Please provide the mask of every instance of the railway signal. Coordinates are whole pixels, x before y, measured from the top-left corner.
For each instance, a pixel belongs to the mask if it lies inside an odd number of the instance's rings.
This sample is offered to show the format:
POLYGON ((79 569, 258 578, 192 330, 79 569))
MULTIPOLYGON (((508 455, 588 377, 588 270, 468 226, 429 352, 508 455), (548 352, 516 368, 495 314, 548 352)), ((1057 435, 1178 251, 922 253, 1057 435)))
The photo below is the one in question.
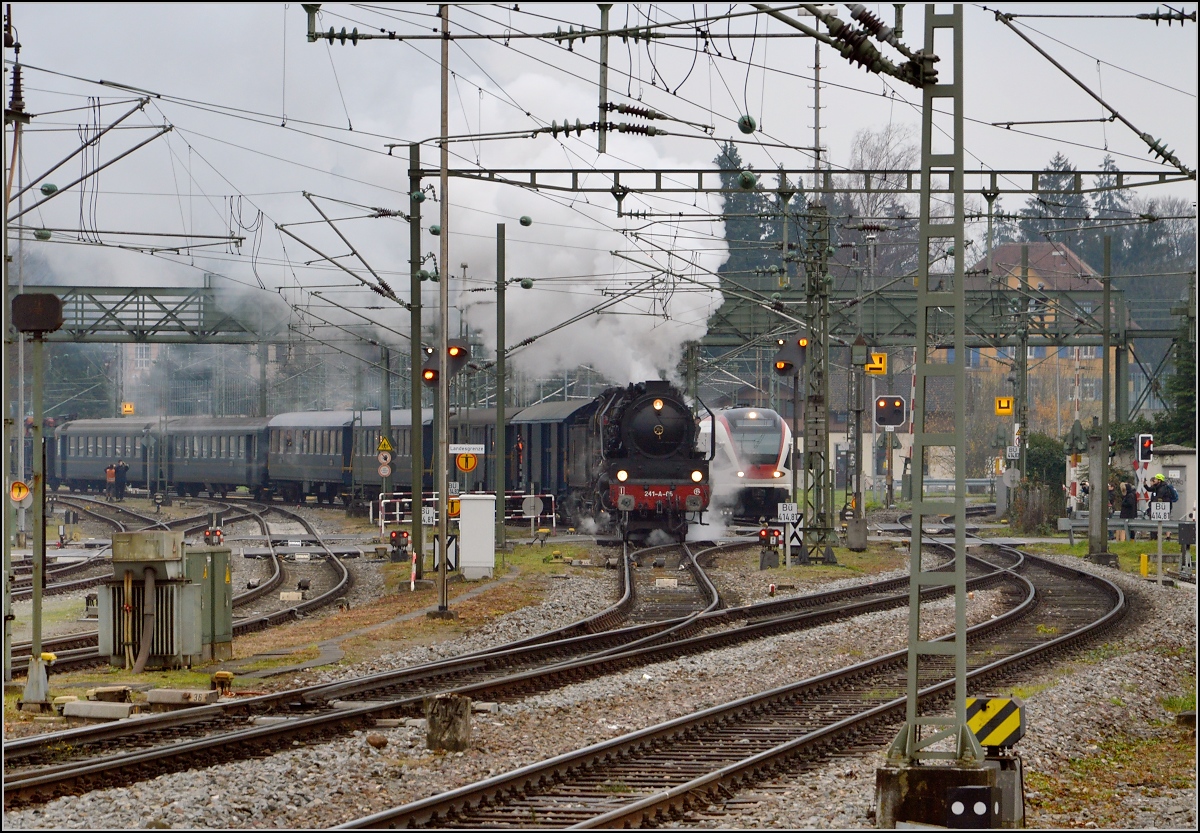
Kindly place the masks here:
POLYGON ((1137 461, 1149 463, 1153 458, 1153 434, 1139 434, 1137 440, 1137 461))
POLYGON ((447 343, 447 354, 443 362, 438 351, 432 348, 425 348, 426 357, 422 367, 422 380, 424 384, 431 387, 437 385, 443 371, 447 374, 447 378, 451 378, 463 369, 468 363, 470 356, 470 348, 465 340, 457 339, 450 339, 447 343))
POLYGON ((392 530, 389 534, 389 541, 393 556, 397 557, 402 556, 407 551, 410 535, 409 531, 403 530, 392 530))
POLYGON ((777 339, 778 350, 773 361, 773 368, 778 375, 785 376, 796 375, 805 366, 806 358, 806 352, 809 341, 807 336, 793 335, 777 339))
POLYGON ((773 549, 777 549, 781 541, 782 533, 780 529, 763 527, 759 532, 760 542, 763 546, 773 549))
POLYGON ((423 348, 426 355, 422 367, 421 381, 427 386, 435 386, 439 381, 441 374, 441 364, 440 357, 437 351, 432 348, 423 348))
POLYGON ((446 371, 449 377, 453 377, 467 365, 470 357, 470 348, 465 340, 457 339, 450 339, 447 343, 446 371))
POLYGON ((875 403, 875 423, 880 426, 902 426, 906 421, 906 403, 903 397, 895 395, 877 396, 875 403))

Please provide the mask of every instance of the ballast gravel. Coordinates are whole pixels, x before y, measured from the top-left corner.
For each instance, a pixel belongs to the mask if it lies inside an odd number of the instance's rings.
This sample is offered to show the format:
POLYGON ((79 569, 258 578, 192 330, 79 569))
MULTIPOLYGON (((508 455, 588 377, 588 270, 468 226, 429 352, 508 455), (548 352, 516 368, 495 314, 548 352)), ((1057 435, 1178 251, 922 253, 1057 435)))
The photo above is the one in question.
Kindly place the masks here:
MULTIPOLYGON (((267 758, 208 767, 6 813, 5 829, 326 828, 729 700, 785 684, 903 647, 908 620, 904 611, 882 611, 799 633, 657 664, 500 705, 498 712, 475 714, 471 749, 456 754, 427 751, 422 728, 378 728, 323 743, 302 744, 267 758)), ((1087 652, 1028 679, 1027 734, 1018 747, 1028 770, 1060 774, 1072 758, 1088 757, 1101 739, 1120 733, 1142 738, 1173 729, 1161 698, 1182 693, 1182 682, 1195 679, 1195 590, 1156 587, 1130 576, 1069 558, 1070 565, 1115 579, 1132 602, 1131 624, 1101 650, 1087 652)), ((832 761, 744 791, 726 804, 684 821, 680 826, 704 828, 872 829, 875 770, 884 759, 878 752, 832 761)), ((612 600, 615 583, 612 571, 581 569, 559 583, 543 604, 507 615, 457 641, 381 657, 353 671, 359 673, 475 650, 582 618, 612 600)), ((1121 827, 1195 829, 1195 788, 1129 789, 1121 827)), ((1032 814, 1026 826, 1044 828, 1097 826, 1091 819, 1032 814)), ((991 617, 998 603, 995 592, 979 592, 967 605, 971 622, 991 617)), ((925 621, 931 631, 950 628, 953 606, 946 600, 929 605, 925 621)), ((756 598, 765 579, 742 570, 744 599, 756 598)))

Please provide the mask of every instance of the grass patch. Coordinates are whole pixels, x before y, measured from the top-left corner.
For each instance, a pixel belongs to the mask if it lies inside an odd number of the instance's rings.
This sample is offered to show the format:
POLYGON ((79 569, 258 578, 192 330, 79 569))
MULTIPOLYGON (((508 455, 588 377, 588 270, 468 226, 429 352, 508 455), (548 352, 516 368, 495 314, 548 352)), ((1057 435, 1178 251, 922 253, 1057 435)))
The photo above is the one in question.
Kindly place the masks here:
MULTIPOLYGON (((44 596, 42 602, 42 631, 44 639, 52 638, 49 634, 54 633, 57 626, 76 622, 82 618, 85 611, 85 603, 82 598, 66 596, 44 596)), ((14 619, 11 624, 14 641, 27 641, 32 639, 32 601, 18 601, 13 604, 14 619)), ((90 620, 93 628, 95 620, 90 620)))
POLYGON ((872 689, 865 692, 861 695, 861 699, 866 700, 875 700, 885 702, 904 696, 905 692, 897 689, 872 689))
POLYGON ((627 785, 624 781, 618 780, 614 781, 606 781, 601 785, 601 789, 606 793, 621 794, 632 792, 632 788, 627 785))
POLYGON ((1043 691, 1050 689, 1053 684, 1037 684, 1026 686, 1013 686, 1009 691, 1009 696, 1025 700, 1043 691))
POLYGON ((289 666, 302 663, 309 660, 316 659, 321 653, 320 647, 315 644, 291 651, 285 654, 280 654, 245 664, 238 669, 238 673, 245 673, 289 666))
POLYGON ((1042 624, 1038 624, 1035 629, 1038 634, 1043 635, 1054 635, 1060 632, 1058 626, 1050 626, 1042 624))
POLYGON ((1084 651, 1079 658, 1080 661, 1089 664, 1098 663, 1122 655, 1128 651, 1106 642, 1105 644, 1084 651))
MULTIPOLYGON (((764 576, 769 575, 771 580, 777 582, 781 579, 794 579, 798 582, 810 580, 834 580, 857 576, 867 577, 896 570, 905 566, 907 554, 896 551, 893 545, 874 541, 864 552, 856 552, 840 547, 832 547, 837 565, 824 565, 819 559, 809 566, 784 566, 764 572, 764 576)), ((783 551, 781 547, 779 561, 783 564, 783 551)))
POLYGON ((1162 698, 1161 703, 1166 710, 1175 713, 1187 711, 1196 711, 1196 681, 1194 677, 1188 677, 1184 682, 1186 693, 1182 695, 1173 695, 1162 698))
POLYGON ((1189 733, 1175 732, 1153 738, 1111 737, 1100 742, 1089 757, 1072 759, 1063 772, 1052 774, 1030 771, 1026 772, 1027 804, 1033 810, 1079 818, 1085 809, 1089 819, 1101 827, 1123 827, 1129 822, 1126 799, 1131 796, 1155 797, 1163 794, 1163 789, 1186 789, 1195 787, 1195 737, 1189 733))
MULTIPOLYGON (((1151 575, 1156 575, 1157 553, 1158 542, 1147 540, 1136 540, 1132 541, 1108 541, 1107 551, 1117 556, 1120 571, 1140 574, 1141 555, 1146 554, 1149 558, 1151 575)), ((1076 537, 1076 542, 1072 547, 1064 535, 1061 543, 1029 542, 1024 548, 1032 554, 1066 555, 1083 558, 1088 555, 1089 549, 1086 535, 1076 537)), ((1164 570, 1169 556, 1179 556, 1180 546, 1176 540, 1163 540, 1164 570)))

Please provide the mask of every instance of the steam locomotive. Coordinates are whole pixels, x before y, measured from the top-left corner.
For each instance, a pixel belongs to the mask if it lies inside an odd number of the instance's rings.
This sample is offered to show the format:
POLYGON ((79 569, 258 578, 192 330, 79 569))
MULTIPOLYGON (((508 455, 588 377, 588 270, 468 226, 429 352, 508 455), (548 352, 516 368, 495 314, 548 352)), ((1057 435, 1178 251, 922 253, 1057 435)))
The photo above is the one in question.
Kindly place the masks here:
MULTIPOLYGON (((496 409, 458 409, 449 416, 449 443, 482 445, 489 450, 481 466, 454 474, 463 492, 496 492, 495 448, 505 455, 505 492, 552 494, 562 522, 586 529, 640 538, 657 529, 682 540, 691 519, 699 520, 709 501, 708 453, 697 447, 697 424, 680 392, 667 382, 651 381, 608 390, 595 399, 545 403, 507 411, 502 441, 496 442, 496 409)), ((48 486, 76 491, 103 491, 106 466, 122 458, 129 466, 127 481, 131 488, 171 489, 182 495, 224 496, 243 487, 260 500, 276 496, 288 502, 370 501, 379 497, 382 485, 377 456, 382 436, 380 411, 287 412, 268 418, 219 417, 79 419, 59 425, 47 447, 48 486)), ((407 408, 391 412, 392 479, 396 489, 407 495, 412 481, 412 414, 407 408)), ((433 489, 433 413, 422 413, 422 471, 425 490, 433 489)))

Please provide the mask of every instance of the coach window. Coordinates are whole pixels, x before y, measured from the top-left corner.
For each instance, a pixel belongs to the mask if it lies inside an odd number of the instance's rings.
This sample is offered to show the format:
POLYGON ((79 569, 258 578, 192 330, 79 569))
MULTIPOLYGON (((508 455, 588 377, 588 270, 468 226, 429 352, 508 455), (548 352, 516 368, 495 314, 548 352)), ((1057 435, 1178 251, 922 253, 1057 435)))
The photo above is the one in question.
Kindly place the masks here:
POLYGON ((86 449, 86 456, 91 457, 95 456, 94 452, 95 446, 95 437, 89 435, 86 440, 87 444, 86 449))
POLYGON ((238 436, 237 459, 246 459, 246 436, 238 436))
POLYGON ((221 458, 229 458, 229 436, 222 436, 220 440, 221 446, 221 458))

